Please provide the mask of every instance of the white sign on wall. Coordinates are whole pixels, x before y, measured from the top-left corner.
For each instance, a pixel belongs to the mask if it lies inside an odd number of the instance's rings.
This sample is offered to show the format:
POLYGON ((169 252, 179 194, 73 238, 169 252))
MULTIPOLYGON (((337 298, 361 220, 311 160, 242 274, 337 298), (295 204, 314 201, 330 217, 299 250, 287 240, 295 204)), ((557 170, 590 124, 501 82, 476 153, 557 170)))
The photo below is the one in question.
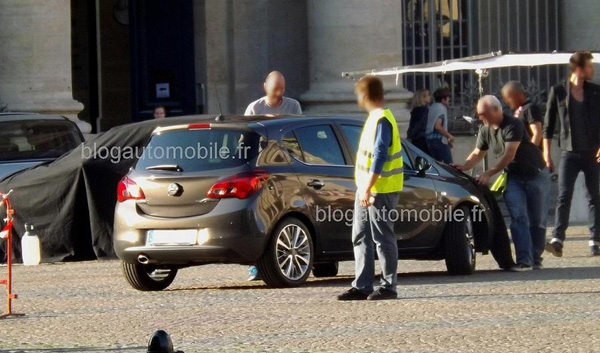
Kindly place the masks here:
POLYGON ((169 83, 160 83, 156 84, 156 98, 170 98, 170 87, 169 83))

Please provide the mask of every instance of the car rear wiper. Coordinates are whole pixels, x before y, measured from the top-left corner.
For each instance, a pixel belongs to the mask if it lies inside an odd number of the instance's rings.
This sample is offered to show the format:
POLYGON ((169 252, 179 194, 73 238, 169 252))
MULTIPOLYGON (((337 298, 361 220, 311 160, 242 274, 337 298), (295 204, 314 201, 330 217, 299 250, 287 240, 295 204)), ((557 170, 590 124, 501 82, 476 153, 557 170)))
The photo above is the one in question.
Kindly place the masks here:
POLYGON ((150 166, 145 169, 148 170, 157 170, 174 171, 181 172, 184 170, 178 165, 156 165, 154 166, 150 166))

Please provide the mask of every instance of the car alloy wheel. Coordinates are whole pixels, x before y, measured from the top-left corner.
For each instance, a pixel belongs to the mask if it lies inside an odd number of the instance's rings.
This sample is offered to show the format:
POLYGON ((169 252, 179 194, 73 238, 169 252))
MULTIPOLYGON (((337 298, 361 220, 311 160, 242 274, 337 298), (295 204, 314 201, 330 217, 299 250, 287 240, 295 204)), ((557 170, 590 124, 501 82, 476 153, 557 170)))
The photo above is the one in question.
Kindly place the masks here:
POLYGON ((287 279, 295 281, 301 278, 310 270, 311 256, 310 246, 308 236, 302 228, 294 224, 289 224, 280 231, 277 238, 276 253, 277 261, 281 272, 287 279))

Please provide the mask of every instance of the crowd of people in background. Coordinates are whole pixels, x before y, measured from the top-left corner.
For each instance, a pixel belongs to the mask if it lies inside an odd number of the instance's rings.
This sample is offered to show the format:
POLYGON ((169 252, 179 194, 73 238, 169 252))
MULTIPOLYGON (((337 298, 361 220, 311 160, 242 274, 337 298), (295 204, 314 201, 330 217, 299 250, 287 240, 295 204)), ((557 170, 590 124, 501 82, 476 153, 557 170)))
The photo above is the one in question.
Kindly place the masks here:
POLYGON ((576 179, 581 171, 584 176, 589 207, 590 255, 600 257, 600 86, 590 82, 594 76, 593 57, 591 53, 580 51, 571 56, 569 65, 570 75, 561 83, 551 88, 548 97, 545 116, 537 105, 530 100, 524 87, 520 82, 510 81, 502 87, 502 98, 513 114, 506 114, 499 99, 493 95, 484 96, 478 101, 476 113, 481 123, 478 133, 476 148, 471 152, 464 163, 452 164, 451 148, 455 142, 453 137, 448 131, 448 116, 449 92, 447 88, 438 88, 433 95, 435 102, 430 106, 429 90, 421 90, 415 93, 407 137, 414 144, 437 160, 450 164, 462 171, 472 170, 490 150, 497 159, 497 163, 476 177, 480 184, 488 185, 492 176, 505 172, 506 183, 503 194, 511 219, 511 233, 517 256, 516 272, 542 268, 542 255, 545 250, 558 257, 562 254, 576 179), (549 193, 549 173, 554 172, 554 165, 551 155, 552 139, 556 130, 560 132, 559 146, 562 152, 558 175, 558 194, 555 223, 552 239, 546 243, 547 198, 549 193))

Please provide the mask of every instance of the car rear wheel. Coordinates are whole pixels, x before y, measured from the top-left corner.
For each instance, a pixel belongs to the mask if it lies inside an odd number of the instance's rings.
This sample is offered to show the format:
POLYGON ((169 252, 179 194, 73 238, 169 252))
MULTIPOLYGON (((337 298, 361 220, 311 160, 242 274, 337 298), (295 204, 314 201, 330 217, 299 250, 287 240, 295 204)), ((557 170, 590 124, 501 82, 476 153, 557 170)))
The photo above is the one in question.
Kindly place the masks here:
POLYGON ((446 227, 444 236, 445 248, 445 260, 447 268, 449 274, 454 275, 468 275, 474 272, 476 265, 476 252, 474 238, 473 223, 470 211, 468 207, 461 207, 462 213, 456 214, 446 227))
POLYGON ((159 291, 167 288, 174 280, 177 273, 177 269, 169 268, 157 268, 151 265, 135 264, 130 264, 122 261, 122 266, 123 272, 128 283, 134 288, 141 291, 159 291))
POLYGON ((312 271, 313 275, 318 278, 327 277, 333 277, 337 276, 338 272, 338 262, 331 262, 329 263, 323 263, 315 264, 312 271))
POLYGON ((301 221, 296 218, 287 218, 280 223, 276 228, 270 240, 266 251, 258 261, 257 266, 264 282, 270 287, 294 287, 302 285, 309 276, 313 261, 313 243, 309 230, 301 221))

